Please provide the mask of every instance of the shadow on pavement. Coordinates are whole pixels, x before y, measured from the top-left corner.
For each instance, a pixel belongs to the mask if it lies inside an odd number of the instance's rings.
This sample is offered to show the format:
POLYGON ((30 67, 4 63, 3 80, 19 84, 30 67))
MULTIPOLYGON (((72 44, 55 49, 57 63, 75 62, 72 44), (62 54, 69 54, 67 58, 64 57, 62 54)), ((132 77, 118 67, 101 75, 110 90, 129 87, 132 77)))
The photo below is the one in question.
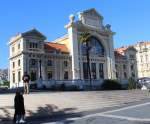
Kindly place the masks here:
MULTIPOLYGON (((75 108, 70 108, 60 109, 56 106, 54 105, 48 104, 44 107, 38 107, 37 111, 26 110, 26 113, 28 113, 28 117, 27 115, 26 120, 27 124, 40 124, 54 122, 60 121, 65 124, 69 124, 73 122, 73 120, 69 120, 67 119, 72 118, 81 117, 82 115, 83 114, 79 113, 73 111, 77 109, 75 108)), ((9 113, 9 111, 7 109, 11 107, 6 107, 4 108, 0 108, 0 111, 3 111, 4 115, 5 116, 0 115, 0 124, 12 124, 12 119, 13 115, 12 114, 14 113, 9 113)))

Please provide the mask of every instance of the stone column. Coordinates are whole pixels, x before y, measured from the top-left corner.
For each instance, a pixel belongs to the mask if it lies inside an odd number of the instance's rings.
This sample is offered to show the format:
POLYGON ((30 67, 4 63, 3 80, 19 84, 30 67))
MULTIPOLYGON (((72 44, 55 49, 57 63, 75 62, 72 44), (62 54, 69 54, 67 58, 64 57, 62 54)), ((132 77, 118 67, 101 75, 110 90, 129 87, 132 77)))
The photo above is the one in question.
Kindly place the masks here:
POLYGON ((96 75, 97 79, 100 79, 99 72, 99 64, 100 63, 96 62, 96 75))
POLYGON ((69 39, 70 43, 69 41, 70 50, 70 54, 72 57, 72 79, 78 79, 80 78, 79 69, 79 64, 78 49, 78 42, 77 33, 77 29, 75 23, 72 21, 74 21, 74 17, 72 14, 70 17, 70 22, 66 27, 68 30, 69 39))

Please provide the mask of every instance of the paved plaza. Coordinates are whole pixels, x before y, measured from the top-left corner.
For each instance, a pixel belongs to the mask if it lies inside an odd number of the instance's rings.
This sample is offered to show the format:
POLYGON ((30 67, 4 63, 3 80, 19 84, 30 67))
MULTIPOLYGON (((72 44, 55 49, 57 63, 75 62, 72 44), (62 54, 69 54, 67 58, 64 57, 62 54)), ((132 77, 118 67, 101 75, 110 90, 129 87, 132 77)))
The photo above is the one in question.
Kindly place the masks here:
MULTIPOLYGON (((146 124, 150 123, 150 98, 149 100, 150 95, 148 91, 134 90, 129 91, 125 90, 120 91, 100 91, 66 92, 33 92, 28 95, 24 95, 25 104, 26 112, 26 119, 29 124, 35 124, 33 123, 40 124, 81 124, 79 123, 88 124, 127 124, 125 123, 132 124, 146 124)), ((12 94, 0 94, 0 124, 7 124, 12 123, 12 119, 14 111, 13 107, 15 94, 11 93, 12 94)))

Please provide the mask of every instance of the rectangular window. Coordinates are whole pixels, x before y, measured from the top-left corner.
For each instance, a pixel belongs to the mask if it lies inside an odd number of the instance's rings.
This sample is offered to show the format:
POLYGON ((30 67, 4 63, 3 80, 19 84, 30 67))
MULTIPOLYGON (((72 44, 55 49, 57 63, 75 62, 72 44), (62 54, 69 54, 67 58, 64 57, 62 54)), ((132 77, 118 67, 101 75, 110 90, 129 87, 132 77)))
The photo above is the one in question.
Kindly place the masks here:
POLYGON ((88 68, 87 63, 83 63, 83 73, 84 79, 88 79, 89 75, 88 77, 88 68))
POLYGON ((35 44, 35 48, 38 48, 38 44, 36 42, 35 44))
POLYGON ((136 57, 133 55, 129 55, 130 59, 134 59, 136 57))
POLYGON ((96 63, 92 63, 91 65, 92 77, 94 79, 96 79, 96 63))
POLYGON ((21 72, 19 70, 18 75, 18 82, 22 81, 21 80, 21 72))
POLYGON ((13 68, 15 68, 15 62, 13 62, 13 68))
POLYGON ((139 57, 141 58, 141 63, 143 60, 143 56, 139 57))
POLYGON ((48 60, 47 63, 48 66, 52 66, 52 60, 48 60))
POLYGON ((118 78, 118 72, 116 72, 116 78, 118 78))
POLYGON ((68 62, 66 61, 64 61, 64 66, 67 67, 68 66, 68 62))
POLYGON ((35 59, 31 59, 31 65, 35 65, 36 61, 35 63, 35 59))
POLYGON ((134 65, 133 64, 130 66, 131 70, 135 69, 134 68, 134 65))
POLYGON ((99 63, 99 77, 103 79, 104 79, 104 72, 103 67, 104 69, 103 64, 104 63, 99 63))
POLYGON ((124 78, 127 78, 127 74, 128 73, 124 72, 124 78))
POLYGON ((68 71, 65 71, 64 74, 64 79, 68 79, 68 71))
POLYGON ((123 69, 126 69, 126 65, 124 63, 123 65, 123 69))
POLYGON ((31 44, 30 42, 29 47, 32 48, 32 43, 31 44))
POLYGON ((20 42, 18 45, 18 51, 20 48, 20 42))
POLYGON ((20 66, 20 58, 18 61, 18 66, 20 66))
POLYGON ((53 75, 52 71, 49 71, 47 74, 47 78, 50 79, 52 79, 53 75))
POLYGON ((15 83, 15 73, 13 73, 13 83, 15 83))
POLYGON ((148 55, 145 55, 146 61, 147 63, 148 61, 148 55))
POLYGON ((12 53, 15 52, 15 47, 13 45, 12 49, 12 53))
POLYGON ((36 71, 31 71, 30 74, 31 81, 35 81, 36 79, 36 71))

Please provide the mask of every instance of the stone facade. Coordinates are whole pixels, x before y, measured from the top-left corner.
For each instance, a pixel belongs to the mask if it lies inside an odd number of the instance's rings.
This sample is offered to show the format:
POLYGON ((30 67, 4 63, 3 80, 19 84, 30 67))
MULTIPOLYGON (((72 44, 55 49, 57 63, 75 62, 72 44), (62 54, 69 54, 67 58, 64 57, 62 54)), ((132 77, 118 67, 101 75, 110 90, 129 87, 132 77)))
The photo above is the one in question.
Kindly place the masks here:
POLYGON ((116 72, 116 77, 120 80, 124 80, 129 78, 132 77, 136 79, 144 77, 150 77, 150 55, 150 42, 139 42, 131 46, 118 48, 119 49, 115 49, 115 54, 116 72), (132 60, 131 58, 132 56, 132 60))
POLYGON ((137 57, 138 75, 139 78, 144 77, 150 77, 150 42, 138 42, 138 43, 134 45, 134 46, 137 51, 136 57, 137 57))
POLYGON ((79 13, 79 20, 75 21, 74 18, 74 14, 69 16, 70 21, 65 27, 68 32, 66 35, 51 42, 47 42, 46 37, 36 29, 33 29, 23 33, 21 33, 11 39, 9 43, 10 49, 10 79, 11 87, 21 86, 22 80, 21 78, 24 72, 29 73, 32 81, 37 83, 41 80, 43 82, 49 80, 49 81, 56 80, 78 80, 78 79, 82 80, 89 79, 89 77, 86 72, 87 68, 87 64, 86 55, 84 54, 85 50, 85 45, 79 41, 80 34, 83 32, 89 32, 91 36, 89 43, 91 45, 90 52, 90 63, 92 75, 92 79, 95 80, 107 79, 111 79, 115 78, 115 64, 114 55, 113 36, 115 33, 111 31, 110 25, 103 26, 103 17, 94 9, 90 9, 79 13))
POLYGON ((133 79, 137 80, 138 76, 137 63, 136 55, 137 53, 136 49, 132 46, 128 46, 130 47, 123 47, 116 49, 115 50, 115 60, 116 74, 116 78, 122 83, 127 83, 127 82, 129 78, 133 78, 133 79))

